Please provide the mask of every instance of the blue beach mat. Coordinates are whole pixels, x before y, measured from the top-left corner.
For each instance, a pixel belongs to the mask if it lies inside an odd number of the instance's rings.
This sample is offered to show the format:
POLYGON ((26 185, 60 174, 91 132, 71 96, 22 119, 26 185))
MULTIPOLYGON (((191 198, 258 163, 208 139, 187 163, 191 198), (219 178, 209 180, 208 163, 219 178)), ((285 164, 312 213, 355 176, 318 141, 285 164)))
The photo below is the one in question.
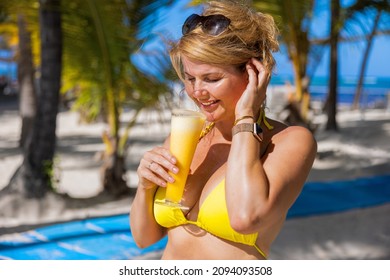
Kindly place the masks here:
POLYGON ((133 239, 130 231, 128 214, 107 217, 93 218, 81 221, 73 221, 44 227, 18 234, 9 235, 3 239, 0 235, 0 259, 37 260, 41 259, 46 260, 109 260, 132 259, 141 257, 149 253, 159 251, 164 249, 167 241, 164 239, 153 245, 144 249, 139 249, 136 245, 133 239))
MULTIPOLYGON (((141 258, 147 254, 163 250, 166 245, 166 238, 145 249, 139 249, 134 242, 130 231, 128 214, 114 216, 95 218, 79 221, 74 221, 48 226, 17 234, 0 236, 0 259, 37 260, 41 259, 46 260, 108 260, 141 258)), ((390 203, 390 175, 345 181, 327 182, 311 182, 306 184, 301 194, 288 213, 288 219, 313 215, 320 215, 390 203)))
POLYGON ((300 195, 294 204, 290 209, 287 216, 289 218, 332 213, 354 209, 367 207, 390 203, 390 175, 361 178, 351 180, 340 181, 320 182, 310 182, 306 183, 300 195))

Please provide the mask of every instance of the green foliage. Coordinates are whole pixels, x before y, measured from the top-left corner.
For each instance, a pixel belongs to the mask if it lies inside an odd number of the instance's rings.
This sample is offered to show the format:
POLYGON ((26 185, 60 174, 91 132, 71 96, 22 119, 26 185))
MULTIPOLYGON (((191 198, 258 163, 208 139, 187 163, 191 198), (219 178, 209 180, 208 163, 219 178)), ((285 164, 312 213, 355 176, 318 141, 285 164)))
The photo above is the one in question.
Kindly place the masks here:
POLYGON ((142 72, 134 66, 131 60, 131 56, 139 52, 141 47, 150 36, 146 31, 150 30, 156 22, 155 12, 164 5, 169 4, 173 1, 129 1, 121 0, 107 1, 101 0, 91 1, 70 0, 63 3, 64 59, 63 93, 73 93, 76 99, 75 108, 82 111, 87 120, 92 120, 103 113, 110 126, 110 135, 115 139, 119 137, 119 119, 124 106, 139 110, 149 106, 154 106, 158 101, 160 95, 170 93, 164 77, 170 71, 167 54, 158 53, 150 66, 160 70, 159 76, 164 78, 158 78, 142 72))
MULTIPOLYGON (((79 103, 80 107, 83 102, 96 102, 101 103, 104 98, 96 98, 96 90, 104 97, 110 89, 114 93, 116 102, 135 101, 140 99, 133 100, 135 90, 142 95, 147 95, 143 99, 153 98, 153 93, 150 97, 148 85, 154 86, 159 81, 142 73, 132 65, 131 56, 136 53, 145 41, 137 35, 141 32, 140 27, 150 29, 151 25, 150 15, 146 14, 150 10, 145 8, 147 3, 152 3, 158 1, 132 1, 127 6, 126 1, 106 1, 100 0, 94 1, 95 17, 87 1, 66 1, 63 14, 64 44, 64 82, 63 91, 67 91, 76 86, 80 86, 80 93, 84 92, 91 93, 91 101, 87 101, 85 96, 79 103)), ((102 107, 99 103, 96 107, 102 107)))
POLYGON ((97 118, 102 116, 103 112, 102 113, 103 107, 103 96, 100 91, 102 90, 93 83, 89 83, 85 81, 78 81, 76 80, 80 87, 77 86, 73 88, 66 92, 66 98, 72 99, 74 96, 78 96, 73 105, 73 109, 79 112, 83 121, 89 123, 94 122, 97 118))
POLYGON ((60 175, 61 171, 59 165, 60 167, 60 159, 58 155, 57 155, 52 159, 54 160, 47 160, 42 163, 43 167, 43 173, 46 177, 47 176, 50 189, 51 189, 56 192, 57 190, 58 192, 58 188, 60 181, 60 175))
MULTIPOLYGON (((370 18, 374 19, 379 11, 382 15, 382 18, 390 15, 390 2, 387 0, 358 0, 342 10, 341 27, 345 32, 346 40, 349 40, 357 35, 360 31, 355 29, 358 28, 363 34, 367 34, 371 32, 371 28, 372 24, 366 24, 368 23, 367 19, 370 18)), ((389 20, 387 17, 387 21, 382 19, 383 26, 379 24, 377 28, 379 30, 383 29, 385 31, 389 31, 389 20)))

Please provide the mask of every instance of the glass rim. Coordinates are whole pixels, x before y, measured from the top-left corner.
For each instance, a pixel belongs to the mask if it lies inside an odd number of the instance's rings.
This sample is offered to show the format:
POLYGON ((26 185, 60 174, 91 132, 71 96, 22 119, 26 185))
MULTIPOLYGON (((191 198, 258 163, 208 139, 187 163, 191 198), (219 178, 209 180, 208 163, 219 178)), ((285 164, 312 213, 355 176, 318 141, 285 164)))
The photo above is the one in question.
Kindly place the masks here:
POLYGON ((171 113, 172 116, 196 117, 206 118, 206 117, 203 113, 196 111, 188 109, 176 108, 177 109, 173 109, 171 113))

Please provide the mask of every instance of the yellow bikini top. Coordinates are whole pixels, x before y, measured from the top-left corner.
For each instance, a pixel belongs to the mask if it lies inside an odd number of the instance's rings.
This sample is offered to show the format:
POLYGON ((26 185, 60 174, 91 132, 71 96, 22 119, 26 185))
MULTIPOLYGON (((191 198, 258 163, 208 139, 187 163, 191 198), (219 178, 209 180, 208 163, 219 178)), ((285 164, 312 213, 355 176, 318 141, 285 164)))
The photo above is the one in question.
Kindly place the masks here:
MULTIPOLYGON (((266 259, 265 253, 255 244, 259 233, 247 234, 242 234, 235 231, 230 225, 225 198, 225 178, 215 187, 205 199, 200 207, 197 220, 195 221, 187 220, 180 208, 171 207, 161 204, 165 198, 165 193, 166 189, 159 187, 154 198, 154 217, 158 224, 166 228, 171 228, 187 224, 193 224, 220 238, 234 242, 252 246, 256 248, 259 253, 266 259)), ((263 109, 261 112, 258 122, 263 122, 270 131, 274 127, 268 123, 263 109)), ((210 123, 201 134, 200 139, 210 132, 214 125, 214 123, 210 123)))
POLYGON ((158 188, 154 200, 154 216, 158 224, 164 227, 169 228, 187 224, 193 224, 218 237, 224 239, 238 243, 254 246, 263 257, 266 258, 266 256, 256 244, 258 233, 248 234, 242 234, 235 231, 230 225, 225 198, 225 180, 221 180, 223 181, 217 185, 205 199, 200 207, 197 220, 195 221, 187 220, 180 208, 170 207, 155 202, 164 202, 166 188, 158 188))

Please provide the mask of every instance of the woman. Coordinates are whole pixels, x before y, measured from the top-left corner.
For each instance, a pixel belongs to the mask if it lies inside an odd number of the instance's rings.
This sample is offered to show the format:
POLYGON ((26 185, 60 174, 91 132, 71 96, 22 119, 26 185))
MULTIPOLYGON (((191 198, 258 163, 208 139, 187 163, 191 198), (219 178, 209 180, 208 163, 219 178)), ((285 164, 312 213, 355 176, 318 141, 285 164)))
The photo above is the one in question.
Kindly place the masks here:
POLYGON ((200 139, 194 156, 183 199, 189 210, 166 210, 154 202, 160 198, 166 184, 174 180, 168 172, 177 173, 176 160, 169 151, 169 136, 162 147, 157 147, 145 153, 138 168, 139 184, 130 215, 132 234, 138 246, 146 247, 168 235, 168 241, 162 259, 266 259, 272 243, 280 231, 289 209, 300 193, 314 160, 316 152, 316 143, 310 132, 304 128, 295 126, 290 127, 265 117, 263 107, 271 72, 275 63, 271 52, 278 51, 277 30, 271 17, 254 11, 244 4, 233 1, 211 1, 206 7, 202 16, 192 14, 183 25, 183 36, 170 52, 172 63, 184 84, 188 95, 206 116, 208 123, 200 139))

